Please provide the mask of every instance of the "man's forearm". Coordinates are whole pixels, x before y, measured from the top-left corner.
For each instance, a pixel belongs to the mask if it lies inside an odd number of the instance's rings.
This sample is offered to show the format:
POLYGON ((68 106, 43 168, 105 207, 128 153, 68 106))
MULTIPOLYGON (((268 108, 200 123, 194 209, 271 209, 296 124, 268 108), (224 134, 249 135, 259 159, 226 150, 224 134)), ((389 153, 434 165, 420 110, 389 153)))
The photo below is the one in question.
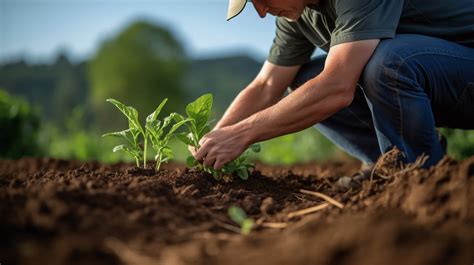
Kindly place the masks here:
MULTIPOLYGON (((353 99, 357 83, 365 66, 379 43, 378 38, 373 40, 357 41, 335 45, 329 50, 323 71, 318 75, 301 86, 288 96, 280 100, 275 97, 271 100, 263 99, 265 103, 259 105, 251 111, 244 110, 238 115, 234 116, 229 113, 222 123, 220 128, 212 131, 203 137, 201 147, 195 154, 196 160, 203 160, 205 166, 212 166, 216 169, 220 169, 227 163, 241 155, 250 144, 270 139, 282 135, 299 131, 322 121, 333 114, 350 105, 353 99), (231 124, 259 108, 263 109, 237 123, 231 124), (278 102, 272 106, 271 102, 278 102)), ((261 71, 264 80, 271 84, 271 88, 283 94, 283 90, 291 83, 300 67, 279 67, 270 63, 266 63, 270 71, 261 71)), ((248 104, 241 104, 240 99, 236 102, 230 112, 240 112, 238 108, 244 109, 262 100, 257 93, 243 94, 239 97, 247 99, 248 104)))
POLYGON ((233 125, 247 118, 253 114, 271 106, 277 102, 282 97, 278 97, 269 91, 271 88, 267 87, 263 84, 259 84, 256 82, 252 82, 249 86, 239 93, 239 94, 228 108, 220 120, 214 128, 217 129, 231 125, 233 125))
POLYGON ((267 140, 279 136, 299 131, 309 127, 325 119, 334 113, 349 105, 352 100, 354 92, 354 88, 341 87, 339 82, 331 82, 323 76, 318 76, 303 85, 295 91, 271 107, 261 111, 251 116, 239 123, 234 125, 236 130, 249 135, 249 143, 267 140))

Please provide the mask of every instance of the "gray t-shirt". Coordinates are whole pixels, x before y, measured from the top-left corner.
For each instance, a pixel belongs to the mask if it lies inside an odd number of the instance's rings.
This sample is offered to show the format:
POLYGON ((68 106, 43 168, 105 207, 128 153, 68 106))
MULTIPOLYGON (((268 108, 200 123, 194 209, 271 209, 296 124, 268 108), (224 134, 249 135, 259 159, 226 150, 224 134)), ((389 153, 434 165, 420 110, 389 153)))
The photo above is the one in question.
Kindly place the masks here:
POLYGON ((276 34, 267 60, 277 65, 286 66, 300 65, 308 62, 316 46, 328 52, 330 47, 342 43, 360 40, 393 38, 397 34, 417 34, 431 36, 448 40, 474 48, 474 0, 334 0, 320 0, 319 4, 306 7, 300 19, 295 22, 288 21, 284 18, 278 17, 276 21, 276 34))

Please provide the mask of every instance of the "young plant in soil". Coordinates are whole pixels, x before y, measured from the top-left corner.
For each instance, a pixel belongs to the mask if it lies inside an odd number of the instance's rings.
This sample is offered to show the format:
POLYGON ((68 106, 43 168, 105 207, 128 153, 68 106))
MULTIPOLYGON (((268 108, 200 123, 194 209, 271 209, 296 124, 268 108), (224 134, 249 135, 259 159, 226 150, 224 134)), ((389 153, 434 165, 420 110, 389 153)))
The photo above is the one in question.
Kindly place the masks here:
MULTIPOLYGON (((212 109, 213 99, 212 94, 205 94, 186 106, 186 114, 189 121, 186 125, 188 131, 176 135, 184 143, 197 149, 200 148, 199 142, 206 133, 210 132, 209 119, 212 109)), ((216 180, 220 180, 224 176, 228 176, 236 173, 240 178, 244 180, 248 179, 248 170, 254 167, 253 164, 246 161, 249 154, 249 150, 256 152, 260 151, 260 144, 254 144, 239 157, 233 161, 229 162, 220 170, 215 170, 211 167, 206 167, 200 164, 193 156, 189 156, 186 162, 189 167, 197 167, 204 171, 212 174, 216 180)), ((176 116, 179 122, 183 117, 176 116)))
POLYGON ((130 155, 135 159, 137 168, 140 166, 140 161, 143 160, 143 168, 146 168, 148 143, 149 140, 155 153, 155 170, 158 171, 162 163, 169 161, 173 157, 171 148, 168 146, 168 142, 175 133, 177 129, 190 120, 181 118, 177 121, 168 129, 172 122, 180 114, 173 113, 161 120, 157 119, 168 99, 163 100, 154 112, 151 113, 146 119, 146 123, 144 129, 140 124, 137 110, 131 106, 127 106, 120 102, 114 99, 106 99, 115 106, 127 117, 129 124, 129 128, 122 131, 104 134, 102 137, 110 136, 120 138, 125 140, 125 144, 118 145, 113 148, 113 152, 122 151, 130 155), (139 142, 143 139, 143 143, 139 142))
POLYGON ((235 206, 231 206, 228 210, 228 214, 231 219, 240 226, 241 230, 241 233, 245 235, 249 234, 255 225, 255 223, 253 219, 247 217, 247 216, 245 212, 242 208, 235 206))
POLYGON ((155 166, 155 170, 158 171, 162 163, 166 163, 173 158, 173 154, 172 150, 168 145, 170 139, 174 136, 176 131, 184 124, 190 120, 188 119, 184 119, 180 114, 176 113, 172 113, 161 121, 162 120, 157 119, 159 114, 166 103, 168 99, 162 100, 162 102, 154 112, 149 115, 146 119, 145 132, 145 142, 144 146, 146 149, 146 139, 150 139, 152 147, 156 153, 154 158, 156 162, 155 166), (179 121, 176 121, 171 127, 172 121, 177 120, 178 119, 175 117, 179 117, 179 121))

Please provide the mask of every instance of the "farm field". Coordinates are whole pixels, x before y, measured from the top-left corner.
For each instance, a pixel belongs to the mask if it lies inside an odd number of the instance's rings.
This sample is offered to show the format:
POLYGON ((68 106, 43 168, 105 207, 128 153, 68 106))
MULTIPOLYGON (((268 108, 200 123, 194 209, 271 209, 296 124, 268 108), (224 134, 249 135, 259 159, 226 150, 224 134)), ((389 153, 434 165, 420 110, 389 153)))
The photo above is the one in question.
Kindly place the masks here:
POLYGON ((360 165, 349 162, 329 162, 290 166, 266 166, 259 163, 246 181, 236 178, 218 182, 209 174, 191 170, 177 164, 165 164, 158 173, 151 169, 142 169, 130 164, 103 165, 96 162, 81 162, 43 158, 24 158, 17 160, 0 160, 0 263, 5 264, 160 264, 174 265, 197 264, 361 264, 369 265, 390 264, 473 264, 474 254, 474 156, 459 162, 445 158, 437 167, 427 170, 417 169, 416 165, 400 168, 389 160, 382 162, 370 178, 353 184, 348 190, 337 185, 339 177, 354 175, 360 165), (238 225, 229 218, 227 211, 230 206, 240 206, 257 224, 248 235, 240 234, 238 225), (337 202, 312 195, 306 191, 314 191, 327 195, 337 202), (306 214, 300 211, 321 204, 318 211, 306 214), (338 201, 343 207, 335 207, 338 201))
POLYGON ((0 55, 0 265, 466 265, 474 265, 474 49, 474 0, 448 1, 414 1, 408 5, 395 1, 248 0, 208 1, 107 1, 0 0, 0 55))

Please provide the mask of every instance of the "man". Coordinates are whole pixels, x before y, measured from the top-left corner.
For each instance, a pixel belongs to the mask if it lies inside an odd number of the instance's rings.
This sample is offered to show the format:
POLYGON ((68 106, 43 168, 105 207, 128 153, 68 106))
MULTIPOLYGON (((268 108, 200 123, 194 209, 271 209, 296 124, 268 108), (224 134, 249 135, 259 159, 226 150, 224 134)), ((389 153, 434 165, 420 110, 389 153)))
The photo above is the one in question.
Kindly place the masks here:
MULTIPOLYGON (((369 166, 382 154, 397 146, 403 153, 405 162, 412 162, 419 156, 424 154, 429 156, 425 166, 436 164, 446 152, 435 130, 436 126, 470 129, 474 128, 474 2, 470 0, 436 0, 432 1, 412 0, 251 0, 255 8, 262 19, 268 13, 276 16, 276 35, 267 60, 257 76, 236 98, 212 131, 203 137, 200 149, 193 155, 205 165, 220 169, 226 163, 236 158, 251 144, 298 131, 314 125, 337 145, 369 166), (327 52, 327 56, 310 60, 316 46, 327 52), (285 91, 289 86, 294 91, 282 99, 285 91)), ((228 20, 237 15, 244 9, 247 0, 230 0, 228 20)))

